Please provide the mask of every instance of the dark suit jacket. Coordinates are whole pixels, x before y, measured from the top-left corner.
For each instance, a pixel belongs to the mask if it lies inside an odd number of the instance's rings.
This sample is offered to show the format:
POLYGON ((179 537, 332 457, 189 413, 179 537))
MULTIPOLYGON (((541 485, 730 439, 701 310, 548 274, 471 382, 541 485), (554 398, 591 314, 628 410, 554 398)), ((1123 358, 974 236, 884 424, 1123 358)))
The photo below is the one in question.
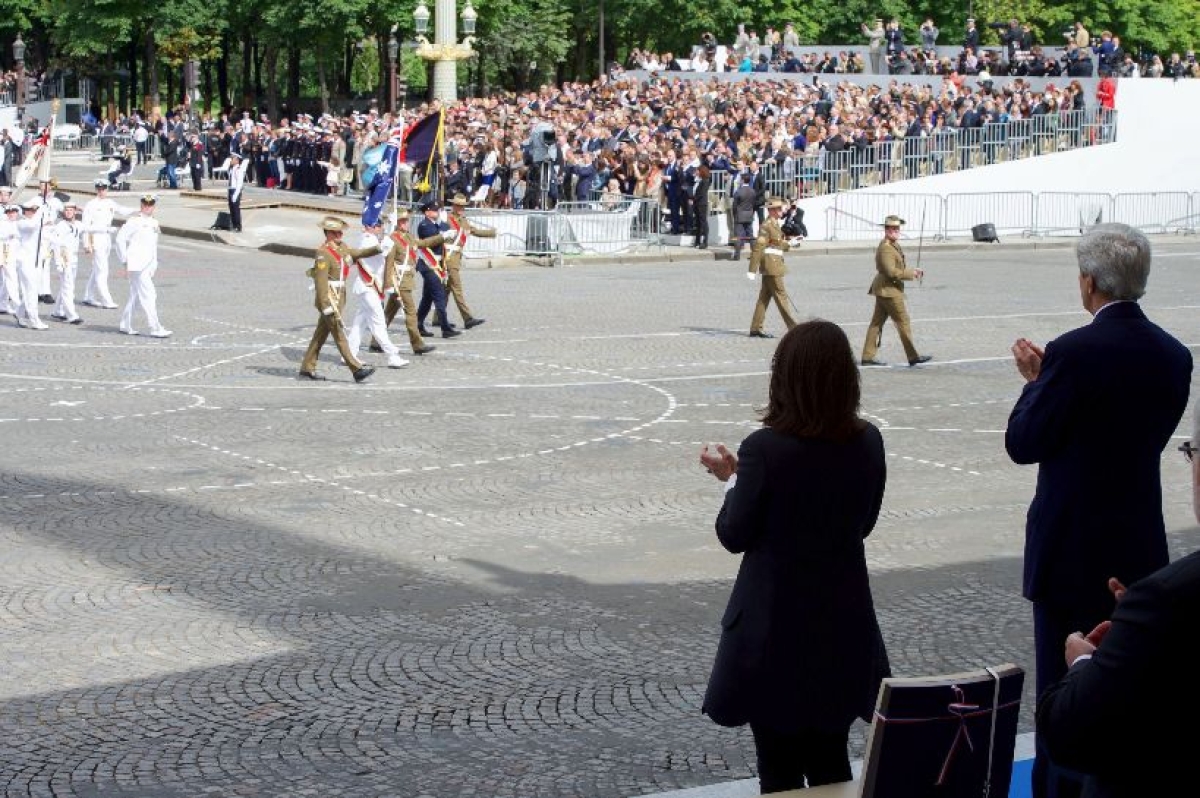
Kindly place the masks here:
POLYGON ((1060 682, 1047 690, 1037 707, 1037 733, 1056 763, 1089 774, 1084 798, 1137 798, 1194 794, 1196 790, 1190 765, 1200 747, 1200 726, 1192 717, 1195 689, 1189 684, 1194 675, 1196 620, 1200 615, 1200 552, 1192 553, 1131 586, 1111 617, 1113 626, 1091 659, 1074 665, 1060 682))
POLYGON ((755 431, 741 443, 736 485, 727 492, 715 526, 719 540, 732 554, 745 552, 722 623, 723 630, 702 710, 720 725, 760 724, 784 732, 806 729, 844 731, 855 717, 870 717, 882 677, 891 674, 870 591, 863 541, 878 520, 886 479, 885 455, 880 431, 869 424, 850 441, 843 443, 793 437, 766 428, 755 431))
POLYGON ((1162 452, 1183 414, 1190 389, 1192 357, 1187 348, 1149 320, 1135 302, 1108 305, 1086 326, 1066 333, 1048 345, 1039 377, 1026 385, 1009 418, 1005 442, 1010 457, 1018 464, 1040 463, 1036 492, 1027 515, 1023 594, 1030 600, 1080 607, 1111 608, 1105 581, 1115 575, 1127 585, 1165 565, 1168 559, 1161 505, 1160 463, 1162 452))

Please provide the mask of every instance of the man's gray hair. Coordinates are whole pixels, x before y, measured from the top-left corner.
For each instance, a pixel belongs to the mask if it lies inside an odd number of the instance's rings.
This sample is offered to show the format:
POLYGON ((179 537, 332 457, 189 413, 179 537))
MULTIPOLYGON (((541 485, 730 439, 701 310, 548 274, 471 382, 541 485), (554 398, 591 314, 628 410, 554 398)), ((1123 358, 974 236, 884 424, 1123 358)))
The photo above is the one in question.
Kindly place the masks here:
POLYGON ((1097 291, 1114 300, 1138 300, 1144 295, 1149 274, 1151 259, 1151 247, 1147 238, 1135 228, 1119 223, 1108 223, 1095 226, 1086 232, 1078 243, 1076 252, 1080 272, 1093 278, 1097 291))

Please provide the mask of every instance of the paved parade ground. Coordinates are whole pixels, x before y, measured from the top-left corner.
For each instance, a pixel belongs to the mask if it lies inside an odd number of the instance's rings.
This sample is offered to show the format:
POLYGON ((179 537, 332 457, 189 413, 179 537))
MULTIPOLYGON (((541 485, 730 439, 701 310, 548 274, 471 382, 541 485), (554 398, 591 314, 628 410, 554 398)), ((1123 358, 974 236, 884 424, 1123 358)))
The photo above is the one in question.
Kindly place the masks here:
MULTIPOLYGON (((729 261, 472 268, 463 273, 467 297, 485 323, 423 357, 411 357, 399 323, 395 339, 413 363, 355 386, 330 343, 320 363, 329 383, 300 383, 295 376, 315 319, 304 259, 164 237, 157 284, 166 340, 121 335, 117 312, 81 308, 86 324, 33 332, 0 317, 0 551, 0 788, 5 796, 176 798, 212 796, 615 798, 750 778, 754 759, 750 731, 718 728, 698 711, 738 558, 723 552, 712 529, 722 490, 695 462, 703 442, 737 443, 755 428, 774 342, 746 337, 757 286, 729 261)), ((917 345, 936 359, 928 366, 865 369, 862 411, 884 431, 890 475, 882 515, 866 547, 879 616, 896 675, 933 674, 1010 661, 1032 668, 1031 612, 1019 595, 1023 524, 1036 469, 1011 465, 1002 446, 1006 419, 1021 385, 1007 348, 1018 335, 1042 342, 1083 322, 1072 251, 999 246, 968 251, 924 250, 926 278, 908 292, 917 345)), ((870 316, 871 251, 791 259, 787 284, 802 317, 818 315, 843 325, 858 351, 870 316)), ((1200 341, 1200 242, 1159 238, 1145 307, 1151 317, 1196 351, 1200 341)), ((1162 462, 1165 511, 1173 555, 1199 547, 1184 461, 1176 451, 1183 429, 1162 462)), ((904 362, 895 331, 889 325, 879 357, 904 362)), ((1033 729, 1028 689, 1020 731, 1033 729)), ((128 288, 118 272, 113 295, 123 303, 128 288)), ((320 243, 315 225, 298 244, 320 243)), ((773 308, 766 329, 783 332, 773 308)))

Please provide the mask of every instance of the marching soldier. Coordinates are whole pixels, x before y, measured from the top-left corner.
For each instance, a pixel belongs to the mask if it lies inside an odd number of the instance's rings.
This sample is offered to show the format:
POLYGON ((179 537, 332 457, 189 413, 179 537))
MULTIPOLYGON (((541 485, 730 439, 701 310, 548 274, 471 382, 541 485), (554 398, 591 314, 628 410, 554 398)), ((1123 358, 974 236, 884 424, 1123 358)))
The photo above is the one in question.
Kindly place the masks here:
POLYGON ((356 382, 361 383, 370 377, 376 370, 361 363, 350 350, 342 324, 342 313, 346 299, 345 285, 351 269, 358 258, 378 254, 382 251, 378 245, 362 249, 351 249, 342 240, 346 223, 337 217, 326 216, 320 224, 325 236, 325 243, 316 250, 314 263, 307 273, 314 281, 316 308, 320 314, 315 331, 303 359, 299 373, 299 378, 317 381, 326 379, 316 373, 319 353, 328 337, 332 335, 343 360, 350 369, 356 382))
MULTIPOLYGON (((43 304, 54 304, 55 300, 51 284, 51 253, 48 240, 43 236, 39 249, 38 294, 38 301, 43 304)), ((64 207, 63 200, 67 195, 60 195, 58 191, 59 184, 57 178, 52 178, 39 182, 39 200, 45 203, 47 207, 46 216, 46 225, 53 225, 61 216, 64 207)))
POLYGON ((150 337, 165 338, 172 336, 171 331, 162 326, 157 313, 157 293, 153 281, 158 265, 158 240, 161 232, 159 223, 154 217, 158 196, 151 194, 141 196, 140 212, 129 219, 120 229, 116 237, 116 246, 119 258, 126 265, 130 288, 127 302, 123 310, 118 330, 128 335, 139 335, 133 326, 134 312, 140 306, 148 321, 150 337))
POLYGON ((385 283, 385 251, 391 250, 391 241, 381 240, 382 227, 377 219, 374 224, 364 224, 360 248, 380 247, 381 253, 364 257, 356 261, 356 272, 351 289, 356 298, 355 314, 347 329, 348 348, 356 354, 359 350, 364 333, 373 337, 387 357, 388 368, 402 368, 410 362, 400 356, 398 347, 392 342, 387 334, 384 310, 382 300, 387 294, 385 283))
POLYGON ((17 326, 38 330, 48 329, 48 325, 41 321, 39 313, 39 241, 44 232, 43 227, 47 226, 46 215, 49 209, 37 198, 33 198, 22 204, 22 218, 15 222, 18 232, 17 271, 21 299, 16 315, 17 326))
POLYGON ((469 235, 485 238, 494 238, 497 232, 492 229, 476 227, 471 224, 464 211, 468 204, 467 198, 462 194, 456 194, 451 202, 453 209, 448 218, 449 227, 455 234, 453 239, 447 240, 445 247, 445 266, 448 278, 447 285, 463 318, 465 329, 470 329, 484 323, 485 319, 472 316, 464 296, 460 271, 463 252, 469 235))
POLYGON ((81 325, 83 321, 76 311, 75 302, 75 286, 81 231, 81 223, 75 218, 79 208, 77 202, 69 201, 64 205, 62 216, 50 230, 50 242, 52 253, 52 260, 59 275, 59 291, 56 306, 50 318, 74 325, 81 325))
POLYGON ((3 208, 4 217, 0 224, 0 314, 16 314, 20 306, 20 290, 17 273, 17 265, 19 242, 18 222, 21 210, 17 205, 5 204, 3 208))
POLYGON ((385 290, 388 294, 385 310, 385 324, 390 325, 399 310, 403 308, 407 332, 414 355, 423 355, 435 350, 435 346, 425 343, 418 328, 417 315, 417 306, 412 294, 414 286, 414 272, 422 260, 419 251, 442 243, 444 239, 441 234, 422 239, 415 239, 409 230, 410 212, 405 206, 397 209, 395 220, 395 228, 391 235, 394 245, 388 255, 385 267, 385 290))
POLYGON ((910 320, 906 308, 904 281, 923 278, 923 269, 907 269, 904 253, 898 243, 904 219, 890 214, 884 221, 885 236, 876 249, 875 262, 877 273, 868 291, 875 297, 875 308, 868 328, 861 361, 863 366, 882 366, 887 364, 875 358, 881 339, 883 326, 888 318, 892 319, 896 327, 910 367, 930 361, 932 356, 919 354, 912 339, 910 320))
MULTIPOLYGON (((431 335, 424 326, 424 320, 432 306, 436 309, 438 323, 442 330, 442 337, 448 339, 462 334, 449 323, 446 305, 445 281, 449 278, 443 262, 444 256, 444 242, 420 250, 416 269, 423 277, 423 291, 417 312, 418 331, 423 336, 431 335)), ((420 206, 424 216, 418 227, 417 236, 423 240, 440 236, 443 242, 455 239, 455 234, 446 223, 440 222, 438 204, 431 201, 420 206)))
POLYGON ((766 203, 768 217, 761 225, 753 245, 747 278, 754 281, 757 272, 762 271, 762 283, 751 322, 750 337, 773 338, 772 334, 764 332, 762 328, 769 303, 773 298, 788 330, 796 325, 792 312, 792 305, 783 279, 788 272, 782 255, 791 248, 781 229, 780 220, 785 205, 782 200, 775 198, 766 203))
POLYGON ((86 203, 83 209, 82 223, 84 252, 91 254, 92 266, 82 304, 98 308, 113 309, 117 307, 110 294, 108 281, 112 243, 112 223, 114 216, 128 217, 135 213, 134 209, 120 205, 108 197, 108 183, 102 179, 94 182, 96 197, 86 203))

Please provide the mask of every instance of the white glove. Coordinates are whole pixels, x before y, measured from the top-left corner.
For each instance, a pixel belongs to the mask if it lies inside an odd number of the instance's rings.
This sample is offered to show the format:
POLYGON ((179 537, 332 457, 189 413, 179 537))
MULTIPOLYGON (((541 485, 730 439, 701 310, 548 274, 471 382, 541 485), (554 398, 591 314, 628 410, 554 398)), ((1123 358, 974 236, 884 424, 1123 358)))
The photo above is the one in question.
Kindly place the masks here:
POLYGON ((334 315, 334 308, 331 306, 326 308, 321 313, 326 316, 334 315))
POLYGON ((457 238, 458 234, 455 230, 447 230, 442 232, 443 241, 448 242, 453 242, 457 238))
POLYGON ((381 254, 386 255, 390 253, 394 246, 394 240, 389 236, 387 236, 380 245, 381 249, 381 254))
POLYGON ((747 272, 746 275, 748 280, 753 281, 757 278, 757 273, 751 272, 747 272))

